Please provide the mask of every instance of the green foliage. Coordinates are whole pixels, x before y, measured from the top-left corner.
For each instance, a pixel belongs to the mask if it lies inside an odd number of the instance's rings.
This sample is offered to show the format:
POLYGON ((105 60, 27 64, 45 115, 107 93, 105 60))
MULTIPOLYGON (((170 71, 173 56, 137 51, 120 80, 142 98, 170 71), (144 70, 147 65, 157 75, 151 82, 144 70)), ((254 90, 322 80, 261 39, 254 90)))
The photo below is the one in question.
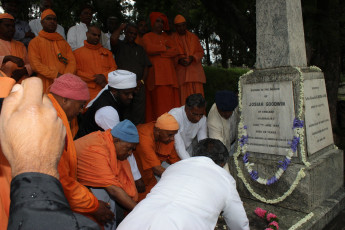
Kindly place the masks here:
POLYGON ((231 68, 227 69, 214 67, 210 66, 204 66, 204 69, 206 77, 206 83, 204 86, 205 98, 207 102, 207 112, 208 112, 214 102, 215 94, 217 91, 224 90, 229 90, 234 92, 238 92, 238 83, 239 77, 248 71, 249 71, 249 69, 239 68, 231 68))

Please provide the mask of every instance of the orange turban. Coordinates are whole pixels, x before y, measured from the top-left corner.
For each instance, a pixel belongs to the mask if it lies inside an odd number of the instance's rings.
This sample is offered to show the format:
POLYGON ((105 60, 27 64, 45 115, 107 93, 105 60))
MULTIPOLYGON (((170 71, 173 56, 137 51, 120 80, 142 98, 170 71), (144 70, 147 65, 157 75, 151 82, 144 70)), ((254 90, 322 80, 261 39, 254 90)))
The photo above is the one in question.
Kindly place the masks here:
POLYGON ((177 15, 174 20, 174 24, 178 24, 181 23, 186 22, 186 19, 181 15, 177 15))
POLYGON ((165 113, 159 117, 158 118, 155 124, 155 128, 156 127, 160 129, 165 130, 174 131, 179 129, 179 125, 175 118, 170 114, 169 113, 165 113))
POLYGON ((169 22, 167 16, 165 14, 158 12, 151 12, 149 18, 150 16, 151 26, 152 27, 153 27, 155 22, 156 22, 157 18, 161 18, 164 22, 163 30, 168 31, 169 29, 169 22))
POLYGON ((10 19, 14 20, 14 18, 11 14, 5 13, 1 14, 0 15, 0 19, 10 19))
POLYGON ((41 15, 41 20, 43 20, 46 16, 51 15, 57 16, 56 15, 54 11, 50 9, 47 9, 43 11, 41 15))

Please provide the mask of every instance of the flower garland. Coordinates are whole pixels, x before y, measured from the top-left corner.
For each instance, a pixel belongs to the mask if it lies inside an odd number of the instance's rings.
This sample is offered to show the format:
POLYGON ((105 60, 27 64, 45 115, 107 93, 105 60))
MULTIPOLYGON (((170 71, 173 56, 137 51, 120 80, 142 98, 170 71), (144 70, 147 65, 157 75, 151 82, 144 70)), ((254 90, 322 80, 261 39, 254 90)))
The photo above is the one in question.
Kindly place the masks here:
MULTIPOLYGON (((263 185, 271 185, 277 182, 286 170, 289 165, 291 162, 291 158, 296 151, 300 140, 300 138, 297 132, 296 131, 292 141, 289 141, 288 144, 290 145, 290 149, 287 149, 288 153, 284 160, 277 163, 279 163, 277 172, 272 177, 268 179, 264 179, 260 177, 259 176, 257 171, 253 170, 254 163, 249 163, 249 152, 243 150, 247 148, 248 136, 246 131, 248 126, 244 126, 243 129, 243 134, 239 140, 241 148, 242 148, 242 152, 246 152, 245 153, 243 157, 243 161, 246 168, 252 179, 263 185)), ((304 121, 300 120, 297 118, 295 118, 293 124, 293 129, 295 130, 298 128, 303 128, 304 124, 304 121)))
POLYGON ((279 220, 276 215, 258 207, 254 211, 256 215, 268 221, 269 222, 268 227, 264 230, 279 230, 279 220))
POLYGON ((302 226, 302 225, 310 220, 314 215, 314 213, 312 212, 310 213, 300 220, 294 225, 289 228, 289 230, 295 230, 302 226))
MULTIPOLYGON (((254 197, 262 202, 271 204, 278 203, 286 199, 294 190, 298 185, 301 179, 305 177, 305 168, 310 166, 310 163, 306 160, 306 156, 304 144, 304 127, 299 125, 295 127, 295 120, 297 123, 302 122, 302 118, 304 113, 303 109, 304 105, 304 77, 302 72, 299 67, 295 67, 299 74, 299 79, 298 83, 299 89, 299 94, 298 113, 297 117, 294 121, 294 129, 295 137, 290 144, 292 151, 297 150, 298 142, 299 144, 301 157, 303 162, 306 167, 300 169, 294 181, 288 190, 281 196, 275 199, 267 199, 263 197, 255 192, 247 181, 241 169, 237 158, 239 157, 242 152, 247 153, 247 147, 245 144, 248 138, 246 131, 247 127, 243 123, 243 116, 241 115, 239 124, 238 129, 238 138, 240 142, 240 145, 238 145, 236 153, 234 155, 234 160, 238 174, 244 184, 248 190, 254 197)), ((238 83, 239 91, 239 110, 242 111, 242 92, 241 79, 246 76, 254 72, 251 70, 240 77, 239 84, 238 83)), ((270 184, 274 183, 276 179, 272 178, 266 181, 257 177, 257 173, 252 170, 251 177, 257 179, 256 181, 260 182, 264 184, 270 183, 270 184)), ((289 153, 281 166, 275 176, 279 176, 281 172, 287 165, 289 153)), ((313 70, 321 71, 318 67, 309 67, 313 70)), ((253 166, 249 162, 245 162, 246 166, 251 167, 253 166)), ((244 155, 243 159, 246 161, 249 155, 244 155)))

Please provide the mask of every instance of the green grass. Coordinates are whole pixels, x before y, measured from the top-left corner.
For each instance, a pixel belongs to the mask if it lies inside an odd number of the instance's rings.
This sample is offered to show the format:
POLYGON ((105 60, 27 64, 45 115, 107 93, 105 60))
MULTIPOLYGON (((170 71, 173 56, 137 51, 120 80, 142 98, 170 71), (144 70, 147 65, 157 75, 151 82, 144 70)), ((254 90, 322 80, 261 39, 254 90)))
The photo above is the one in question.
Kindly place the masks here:
POLYGON ((249 71, 249 69, 241 68, 233 68, 227 69, 216 67, 208 66, 204 66, 204 69, 206 77, 206 83, 204 86, 205 97, 207 104, 207 108, 206 106, 207 114, 214 102, 215 94, 217 91, 224 90, 229 90, 237 93, 238 91, 238 83, 239 77, 248 71, 249 71))

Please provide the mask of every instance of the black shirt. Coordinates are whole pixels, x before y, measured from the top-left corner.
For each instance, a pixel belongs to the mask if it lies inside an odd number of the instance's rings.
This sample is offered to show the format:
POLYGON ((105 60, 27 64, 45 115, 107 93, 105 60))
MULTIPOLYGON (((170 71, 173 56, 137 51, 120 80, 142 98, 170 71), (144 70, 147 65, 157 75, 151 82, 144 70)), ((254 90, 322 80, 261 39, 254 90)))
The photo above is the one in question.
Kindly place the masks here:
POLYGON ((10 213, 8 227, 9 230, 19 229, 24 230, 30 229, 35 230, 53 230, 96 229, 100 229, 97 223, 80 214, 72 212, 65 196, 60 182, 54 177, 40 173, 23 173, 12 179, 11 186, 11 195, 10 213))
POLYGON ((131 44, 124 40, 124 41, 119 40, 117 45, 113 51, 114 51, 115 60, 119 70, 120 69, 127 70, 136 74, 137 76, 137 80, 141 80, 143 77, 143 72, 145 67, 150 66, 152 65, 148 58, 146 53, 143 47, 135 43, 131 44))

